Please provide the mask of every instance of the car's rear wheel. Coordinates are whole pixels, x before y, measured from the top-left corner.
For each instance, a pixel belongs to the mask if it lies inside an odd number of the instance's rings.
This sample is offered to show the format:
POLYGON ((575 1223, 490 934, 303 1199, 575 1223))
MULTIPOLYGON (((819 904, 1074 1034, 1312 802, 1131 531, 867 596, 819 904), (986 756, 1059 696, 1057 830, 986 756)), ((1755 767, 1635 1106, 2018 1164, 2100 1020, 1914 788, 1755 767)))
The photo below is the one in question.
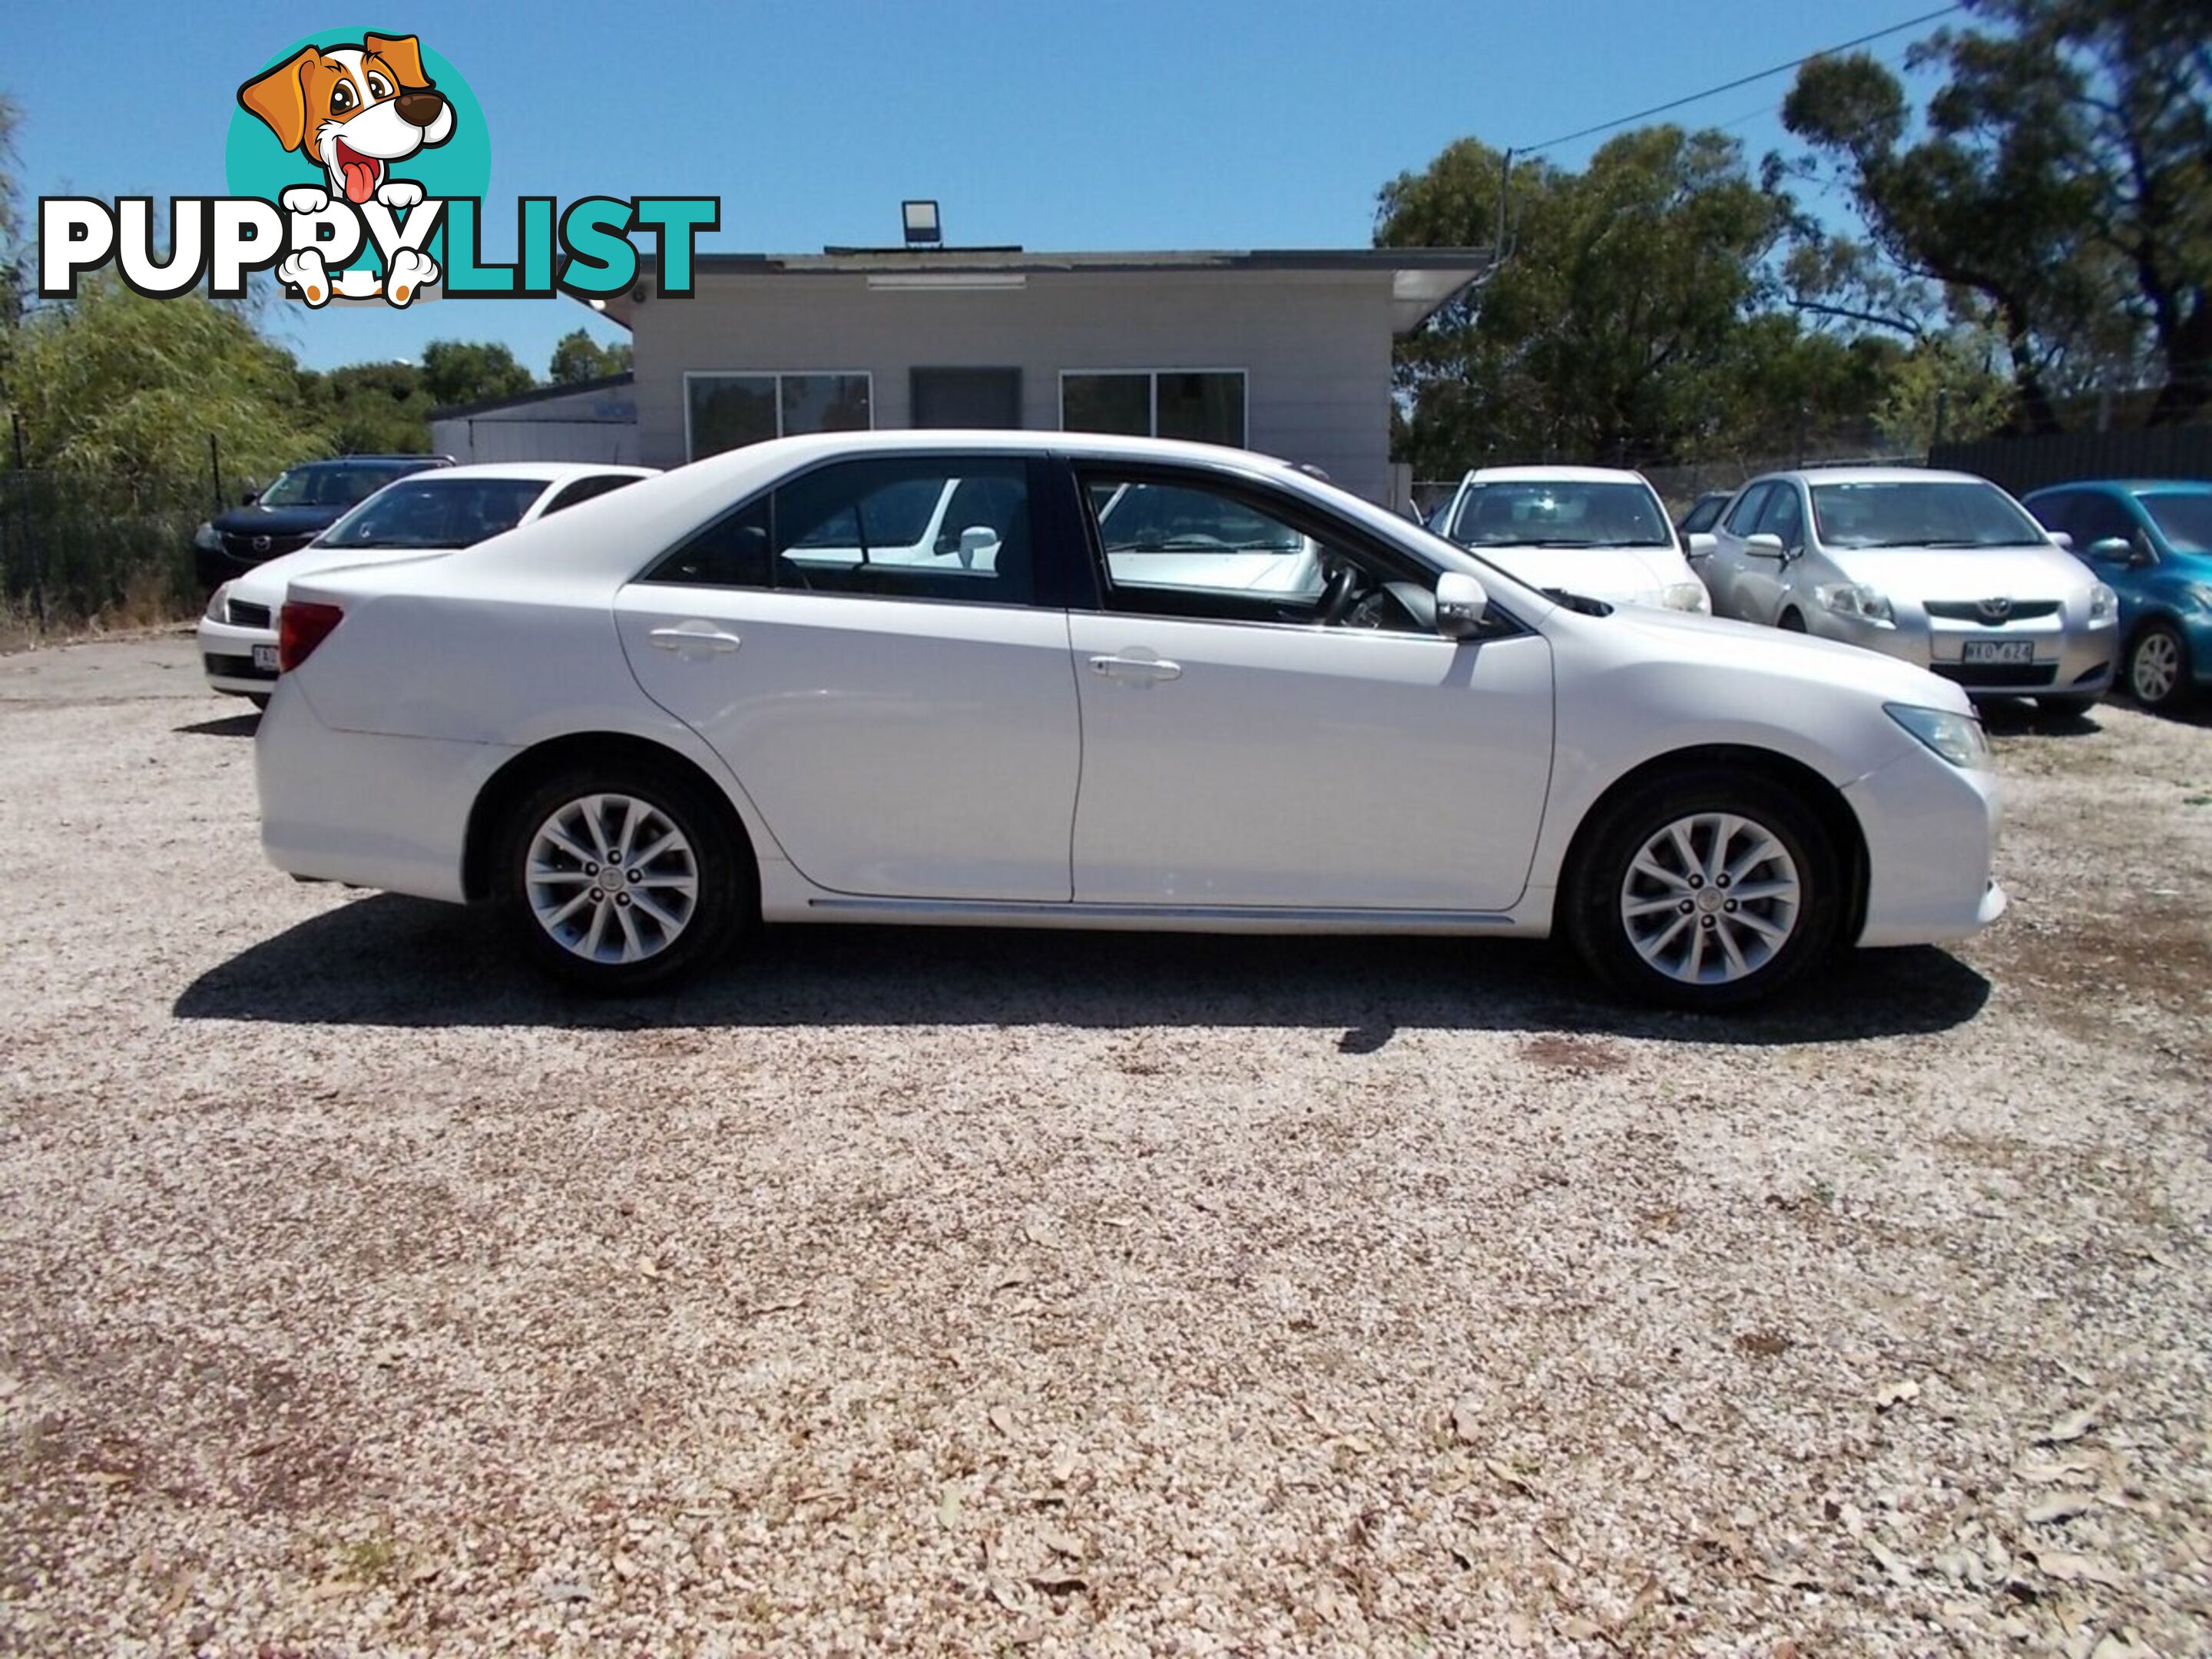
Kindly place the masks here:
POLYGON ((2127 661, 2127 681, 2130 692, 2142 705, 2153 708, 2172 708, 2185 700, 2191 686, 2186 643, 2178 629, 2162 621, 2148 624, 2131 643, 2127 661))
POLYGON ((1568 934, 1583 957, 1607 984, 1628 997, 1693 1010, 1717 1011, 1741 1006, 1772 995, 1833 950, 1844 909, 1842 863, 1822 823, 1788 791, 1762 778, 1713 768, 1655 783, 1613 804, 1593 829, 1569 884, 1568 934))
POLYGON ((726 826, 726 817, 696 786, 673 772, 634 763, 567 769, 532 790, 510 813, 500 854, 500 894, 513 933, 536 963, 570 983, 595 993, 618 994, 641 991, 676 979, 718 957, 750 918, 750 863, 726 826))

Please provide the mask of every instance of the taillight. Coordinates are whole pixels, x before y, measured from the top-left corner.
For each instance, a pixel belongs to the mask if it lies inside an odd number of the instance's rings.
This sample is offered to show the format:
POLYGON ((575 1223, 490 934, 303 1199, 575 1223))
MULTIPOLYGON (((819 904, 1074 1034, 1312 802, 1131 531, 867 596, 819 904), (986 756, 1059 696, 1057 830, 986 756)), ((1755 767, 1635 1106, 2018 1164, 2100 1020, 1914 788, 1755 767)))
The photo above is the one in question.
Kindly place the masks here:
POLYGON ((342 608, 331 605, 287 600, 282 607, 279 628, 278 654, 280 672, 295 671, 343 620, 342 608))

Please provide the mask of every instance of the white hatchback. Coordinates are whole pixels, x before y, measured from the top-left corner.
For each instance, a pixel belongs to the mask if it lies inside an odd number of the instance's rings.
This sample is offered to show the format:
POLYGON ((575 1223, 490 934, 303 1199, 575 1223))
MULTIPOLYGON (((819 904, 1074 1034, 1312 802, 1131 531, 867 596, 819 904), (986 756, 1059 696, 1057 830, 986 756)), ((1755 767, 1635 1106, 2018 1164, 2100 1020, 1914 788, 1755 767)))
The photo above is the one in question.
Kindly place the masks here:
POLYGON ((1981 729, 1959 689, 1905 663, 1696 616, 1557 599, 1389 513, 1277 461, 1198 445, 1081 434, 921 431, 788 438, 719 455, 442 558, 298 578, 283 608, 284 672, 256 744, 264 849, 286 872, 495 908, 536 961, 588 988, 630 992, 701 966, 762 923, 851 921, 1194 930, 1565 934, 1617 989, 1683 1006, 1724 1008, 1776 990, 1845 943, 1879 946, 1964 938, 2003 908, 1990 873, 1997 797, 1981 729))
POLYGON ((1708 613, 1711 608, 1705 587, 1688 563, 1684 547, 1651 484, 1638 471, 1583 466, 1526 465, 1480 469, 1468 472, 1436 525, 1444 535, 1540 590, 1559 590, 1608 602, 1708 613))
POLYGON ((265 704, 278 672, 277 617, 289 581, 300 576, 336 568, 432 556, 480 540, 654 475, 654 470, 607 463, 514 462, 449 467, 410 474, 365 497, 305 548, 270 560, 219 586, 210 598, 197 633, 204 674, 211 689, 265 704))

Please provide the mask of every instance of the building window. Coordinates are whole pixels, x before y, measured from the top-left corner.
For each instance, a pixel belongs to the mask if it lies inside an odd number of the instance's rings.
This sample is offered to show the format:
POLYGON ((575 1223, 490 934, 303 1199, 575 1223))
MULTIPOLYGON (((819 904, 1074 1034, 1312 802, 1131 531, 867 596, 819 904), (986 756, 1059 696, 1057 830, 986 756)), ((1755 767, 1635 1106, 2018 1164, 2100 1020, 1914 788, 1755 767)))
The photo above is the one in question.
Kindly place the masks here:
POLYGON ((1243 370, 1148 370, 1141 371, 1065 371, 1060 376, 1062 429, 1188 440, 1242 447, 1246 444, 1246 376, 1243 370))
POLYGON ((866 373, 738 374, 690 371, 685 374, 688 459, 694 459, 777 437, 825 431, 866 430, 872 426, 872 377, 866 373))

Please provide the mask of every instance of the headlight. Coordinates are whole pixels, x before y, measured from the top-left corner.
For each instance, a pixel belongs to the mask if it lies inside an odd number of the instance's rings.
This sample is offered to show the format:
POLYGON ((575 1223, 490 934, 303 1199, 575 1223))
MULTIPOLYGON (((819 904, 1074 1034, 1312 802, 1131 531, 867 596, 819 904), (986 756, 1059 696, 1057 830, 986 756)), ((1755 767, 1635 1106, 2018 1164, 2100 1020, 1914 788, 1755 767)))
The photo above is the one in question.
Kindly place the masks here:
POLYGON ((193 544, 196 549, 215 551, 222 550, 222 538, 210 522, 204 522, 197 530, 193 538, 193 544))
POLYGON ((1885 709, 1891 718, 1942 758, 1959 768, 1974 769, 1987 768, 1990 751, 1982 726, 1974 717, 1949 711, 1908 705, 1885 704, 1885 709))
POLYGON ((1685 611, 1706 612, 1710 611, 1710 599, 1703 584, 1694 581, 1668 584, 1662 591, 1662 603, 1664 607, 1685 611))
POLYGON ((231 584, 226 581, 218 586, 210 597, 204 613, 205 619, 218 622, 226 621, 225 607, 231 584))
POLYGON ((1890 602, 1880 591, 1864 584, 1838 584, 1814 587, 1814 597, 1820 605, 1832 612, 1869 623, 1885 625, 1893 624, 1893 614, 1890 602))
POLYGON ((2112 623, 2118 616, 2118 599, 2115 590, 2108 585, 2099 581, 2089 589, 2088 619, 2092 624, 2112 623))

